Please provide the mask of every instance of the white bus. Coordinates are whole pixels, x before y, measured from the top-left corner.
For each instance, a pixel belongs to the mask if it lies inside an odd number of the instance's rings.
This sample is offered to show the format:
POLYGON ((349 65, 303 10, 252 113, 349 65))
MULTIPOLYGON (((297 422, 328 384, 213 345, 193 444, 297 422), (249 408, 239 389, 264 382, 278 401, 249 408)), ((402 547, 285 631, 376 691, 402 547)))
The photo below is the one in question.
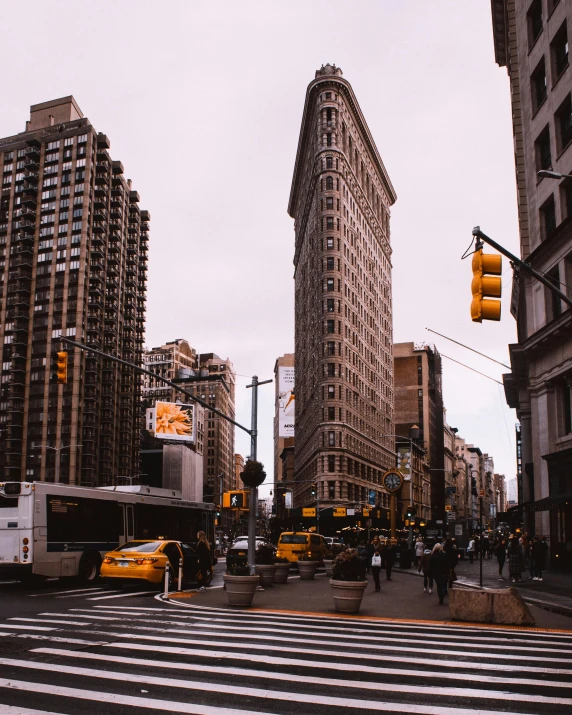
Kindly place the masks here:
POLYGON ((216 507, 212 504, 184 501, 178 491, 139 486, 92 488, 42 482, 0 482, 0 579, 9 578, 31 582, 47 578, 76 576, 88 583, 98 578, 103 554, 133 539, 162 538, 193 542, 199 530, 205 531, 210 542, 214 543, 214 522, 216 507))

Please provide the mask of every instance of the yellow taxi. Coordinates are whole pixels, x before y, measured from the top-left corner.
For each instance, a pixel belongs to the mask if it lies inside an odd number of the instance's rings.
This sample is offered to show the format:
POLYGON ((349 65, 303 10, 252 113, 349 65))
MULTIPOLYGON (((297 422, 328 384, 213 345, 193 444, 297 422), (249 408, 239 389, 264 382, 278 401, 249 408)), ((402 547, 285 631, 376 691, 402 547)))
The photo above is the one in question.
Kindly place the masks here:
POLYGON ((199 582, 200 576, 198 555, 191 545, 180 541, 156 539, 152 540, 137 540, 129 542, 106 554, 101 565, 101 577, 115 582, 142 581, 158 585, 164 581, 166 564, 169 563, 170 575, 170 580, 173 584, 178 579, 180 559, 183 559, 183 582, 199 582))
POLYGON ((276 556, 281 558, 285 558, 292 563, 296 563, 301 556, 318 561, 322 561, 329 551, 323 536, 305 532, 283 532, 279 538, 276 556))

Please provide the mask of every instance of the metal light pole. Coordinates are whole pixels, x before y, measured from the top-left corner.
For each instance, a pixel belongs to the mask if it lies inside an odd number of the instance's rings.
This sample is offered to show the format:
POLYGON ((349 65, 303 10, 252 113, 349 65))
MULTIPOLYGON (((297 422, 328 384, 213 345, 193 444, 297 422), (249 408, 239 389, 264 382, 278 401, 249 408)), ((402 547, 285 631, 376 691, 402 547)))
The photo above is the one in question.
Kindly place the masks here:
MULTIPOLYGON (((249 506, 248 539, 248 562, 251 576, 255 574, 255 557, 256 535, 256 515, 258 500, 258 487, 250 487, 249 506)), ((246 387, 252 388, 252 399, 251 428, 250 432, 251 438, 251 451, 250 458, 253 462, 257 460, 257 422, 258 400, 258 389, 259 385, 271 383, 273 380, 259 381, 256 375, 252 377, 252 384, 246 387)))
MULTIPOLYGON (((59 447, 54 447, 47 445, 43 445, 47 451, 47 448, 56 452, 55 464, 55 468, 54 483, 60 483, 60 467, 61 451, 65 449, 80 448, 84 445, 73 444, 59 447)), ((37 449, 42 449, 42 445, 38 445, 37 449)))

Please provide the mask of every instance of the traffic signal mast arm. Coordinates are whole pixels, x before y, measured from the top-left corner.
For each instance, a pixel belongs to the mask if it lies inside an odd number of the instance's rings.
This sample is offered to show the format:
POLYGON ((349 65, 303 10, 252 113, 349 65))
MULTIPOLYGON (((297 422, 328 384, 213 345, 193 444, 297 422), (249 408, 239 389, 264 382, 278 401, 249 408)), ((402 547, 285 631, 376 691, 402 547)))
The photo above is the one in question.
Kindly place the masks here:
POLYGON ((472 230, 472 235, 476 238, 491 246, 507 257, 513 263, 518 267, 526 271, 544 285, 562 300, 567 306, 572 307, 572 299, 561 291, 548 279, 525 262, 518 258, 492 239, 482 232, 478 226, 472 230))

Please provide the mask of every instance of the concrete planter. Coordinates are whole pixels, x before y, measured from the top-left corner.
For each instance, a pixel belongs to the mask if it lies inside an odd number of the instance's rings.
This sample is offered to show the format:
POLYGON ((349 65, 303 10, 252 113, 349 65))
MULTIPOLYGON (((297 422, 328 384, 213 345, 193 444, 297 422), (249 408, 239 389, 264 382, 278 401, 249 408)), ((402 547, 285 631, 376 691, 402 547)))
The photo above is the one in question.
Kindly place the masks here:
POLYGON ((318 561, 302 561, 298 560, 298 567, 301 580, 313 580, 319 563, 318 561))
POLYGON ((223 577, 228 600, 230 606, 250 607, 257 587, 260 583, 260 578, 258 575, 240 576, 234 576, 226 574, 223 577))
POLYGON ((347 613, 356 613, 359 611, 364 592, 367 586, 367 581, 342 581, 330 579, 334 600, 335 609, 340 612, 347 613))
POLYGON ((290 569, 290 563, 279 563, 275 564, 276 569, 274 576, 274 583, 287 583, 289 573, 290 569))
POLYGON ((256 574, 260 576, 260 583, 263 587, 272 586, 274 579, 276 569, 276 565, 272 564, 267 565, 265 564, 260 564, 255 567, 256 574))
POLYGON ((323 564, 324 562, 325 571, 327 576, 331 577, 333 573, 333 559, 324 559, 323 564))

